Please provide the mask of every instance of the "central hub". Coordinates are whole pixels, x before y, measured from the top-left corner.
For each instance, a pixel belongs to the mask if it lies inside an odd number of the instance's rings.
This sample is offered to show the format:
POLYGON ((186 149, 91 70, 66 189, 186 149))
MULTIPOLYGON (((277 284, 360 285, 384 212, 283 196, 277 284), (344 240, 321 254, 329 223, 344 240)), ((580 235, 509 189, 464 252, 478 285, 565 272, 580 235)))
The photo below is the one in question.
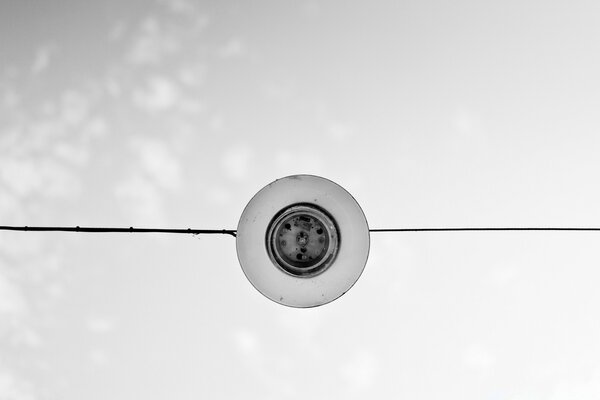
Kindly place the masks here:
POLYGON ((309 238, 309 237, 305 232, 301 232, 301 234, 297 236, 297 242, 301 247, 305 247, 307 245, 309 238))
POLYGON ((326 270, 336 256, 339 245, 339 234, 334 221, 325 211, 312 204, 297 204, 282 210, 276 215, 267 228, 266 246, 269 256, 275 265, 287 273, 295 276, 304 277, 314 276, 326 270))

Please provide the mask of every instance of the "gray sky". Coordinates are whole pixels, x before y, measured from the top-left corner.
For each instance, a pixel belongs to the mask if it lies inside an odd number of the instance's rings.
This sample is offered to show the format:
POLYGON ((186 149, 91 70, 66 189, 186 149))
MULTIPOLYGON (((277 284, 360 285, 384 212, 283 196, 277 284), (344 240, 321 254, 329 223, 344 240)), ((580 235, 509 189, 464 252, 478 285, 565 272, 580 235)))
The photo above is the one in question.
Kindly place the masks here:
MULTIPOLYGON (((185 0, 84 2, 71 0, 49 2, 5 0, 0 4, 0 220, 1 224, 48 225, 150 226, 234 229, 245 205, 258 190, 276 178, 297 173, 319 174, 344 186, 360 203, 372 228, 450 226, 600 226, 598 176, 600 169, 600 3, 591 1, 323 1, 189 2, 185 0)), ((413 233, 372 235, 370 258, 363 276, 347 295, 324 307, 302 311, 276 305, 254 290, 238 266, 233 238, 154 235, 87 235, 2 232, 0 236, 0 398, 12 400, 62 399, 335 398, 393 397, 414 399, 583 400, 600 398, 599 239, 595 233, 413 233)))

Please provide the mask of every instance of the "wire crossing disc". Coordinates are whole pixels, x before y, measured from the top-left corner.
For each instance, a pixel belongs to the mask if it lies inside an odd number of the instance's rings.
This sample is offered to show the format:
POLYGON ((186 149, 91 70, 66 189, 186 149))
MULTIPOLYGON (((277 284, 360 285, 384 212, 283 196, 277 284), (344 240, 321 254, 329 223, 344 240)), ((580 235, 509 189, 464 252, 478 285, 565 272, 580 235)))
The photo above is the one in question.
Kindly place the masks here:
POLYGON ((293 175, 275 181, 260 190, 250 201, 242 213, 237 229, 236 245, 239 262, 247 278, 258 291, 275 302, 292 307, 315 307, 333 301, 351 288, 361 275, 368 257, 370 241, 368 224, 362 210, 354 198, 339 185, 322 177, 307 175, 293 175))

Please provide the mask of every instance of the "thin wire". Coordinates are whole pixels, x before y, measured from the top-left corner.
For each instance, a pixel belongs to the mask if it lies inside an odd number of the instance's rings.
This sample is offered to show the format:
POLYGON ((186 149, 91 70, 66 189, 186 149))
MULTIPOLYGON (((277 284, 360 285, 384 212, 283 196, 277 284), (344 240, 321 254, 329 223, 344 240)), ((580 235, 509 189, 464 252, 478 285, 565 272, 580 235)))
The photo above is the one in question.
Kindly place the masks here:
POLYGON ((427 232, 470 231, 600 231, 600 228, 592 227, 588 228, 582 227, 458 227, 454 228, 395 228, 373 229, 368 230, 371 232, 427 232))
POLYGON ((82 227, 78 226, 74 227, 50 227, 28 226, 0 226, 0 230, 21 231, 32 231, 43 232, 50 231, 73 232, 96 233, 167 233, 190 234, 196 235, 203 234, 224 234, 236 237, 236 230, 230 230, 224 229, 220 230, 200 229, 171 229, 149 228, 136 228, 132 227, 126 228, 98 227, 82 227))
MULTIPOLYGON (((225 229, 218 230, 202 229, 193 229, 189 228, 183 229, 140 228, 131 227, 127 228, 101 227, 51 227, 29 226, 0 226, 0 230, 19 231, 33 231, 42 232, 53 231, 72 232, 95 233, 166 233, 189 234, 197 235, 204 234, 221 234, 230 235, 236 237, 237 231, 225 229)), ((600 228, 596 227, 455 227, 453 228, 392 228, 370 229, 369 232, 377 233, 386 232, 446 232, 469 231, 600 231, 600 228)))

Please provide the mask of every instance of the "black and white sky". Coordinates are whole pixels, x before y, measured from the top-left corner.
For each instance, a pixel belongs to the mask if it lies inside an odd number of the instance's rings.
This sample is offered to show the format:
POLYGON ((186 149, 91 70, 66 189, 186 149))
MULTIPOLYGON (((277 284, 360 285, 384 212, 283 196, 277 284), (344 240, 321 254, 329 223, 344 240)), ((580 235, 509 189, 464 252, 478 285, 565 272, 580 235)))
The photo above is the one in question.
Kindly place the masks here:
MULTIPOLYGON (((312 1, 148 1, 2 0, 0 7, 0 225, 82 225, 235 229, 244 205, 260 188, 277 178, 298 173, 321 175, 344 186, 360 203, 372 228, 460 226, 600 226, 600 73, 600 3, 592 1, 312 1)), ((529 400, 595 399, 600 398, 599 235, 591 233, 430 233, 372 234, 370 259, 361 279, 347 295, 326 306, 308 310, 287 309, 263 298, 246 280, 237 262, 234 238, 154 235, 92 235, 2 232, 0 236, 0 400, 261 398, 294 399, 370 398, 529 400)))

